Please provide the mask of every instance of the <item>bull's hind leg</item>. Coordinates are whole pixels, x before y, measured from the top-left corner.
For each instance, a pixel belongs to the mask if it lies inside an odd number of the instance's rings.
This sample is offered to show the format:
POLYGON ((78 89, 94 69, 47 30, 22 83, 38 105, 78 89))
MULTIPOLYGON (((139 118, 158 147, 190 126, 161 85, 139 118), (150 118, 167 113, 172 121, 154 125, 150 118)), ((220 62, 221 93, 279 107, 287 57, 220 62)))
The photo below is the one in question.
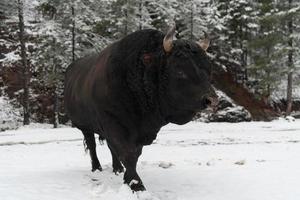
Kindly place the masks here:
POLYGON ((91 156, 92 170, 93 172, 97 170, 102 171, 102 168, 98 159, 96 151, 96 146, 95 137, 93 131, 82 130, 83 136, 84 134, 84 138, 88 151, 89 149, 90 158, 91 156))
POLYGON ((122 165, 117 156, 113 150, 110 146, 108 142, 107 144, 110 150, 112 157, 112 162, 113 172, 116 174, 124 172, 124 169, 122 165))

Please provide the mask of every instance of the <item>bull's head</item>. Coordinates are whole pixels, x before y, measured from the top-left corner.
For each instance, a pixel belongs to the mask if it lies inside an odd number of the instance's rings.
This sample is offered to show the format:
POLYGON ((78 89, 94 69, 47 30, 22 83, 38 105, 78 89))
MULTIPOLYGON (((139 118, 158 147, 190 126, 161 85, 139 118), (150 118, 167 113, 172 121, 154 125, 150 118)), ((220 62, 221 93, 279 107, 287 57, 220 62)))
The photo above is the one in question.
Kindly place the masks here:
POLYGON ((173 40, 175 32, 175 25, 167 33, 163 41, 163 48, 167 55, 167 68, 169 72, 169 80, 168 89, 170 105, 175 109, 179 110, 181 109, 185 112, 194 112, 199 111, 208 107, 216 107, 218 102, 217 96, 213 88, 210 83, 211 71, 211 66, 206 51, 209 46, 209 39, 206 37, 205 39, 198 42, 194 42, 180 39, 178 40, 173 40))

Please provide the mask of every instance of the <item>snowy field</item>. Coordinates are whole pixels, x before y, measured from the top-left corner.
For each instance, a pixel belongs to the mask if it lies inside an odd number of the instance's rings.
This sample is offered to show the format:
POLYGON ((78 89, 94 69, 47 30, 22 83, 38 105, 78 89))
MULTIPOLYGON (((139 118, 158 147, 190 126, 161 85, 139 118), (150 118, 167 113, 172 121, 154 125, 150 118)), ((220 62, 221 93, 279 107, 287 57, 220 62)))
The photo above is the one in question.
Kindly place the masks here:
POLYGON ((90 172, 90 160, 89 155, 84 153, 81 134, 77 129, 69 128, 52 129, 45 127, 34 126, 24 127, 15 131, 0 132, 0 200, 7 200, 114 200, 253 200, 298 200, 300 196, 300 120, 290 122, 283 120, 271 122, 257 122, 230 124, 226 123, 190 123, 183 126, 169 125, 163 128, 154 144, 145 148, 138 164, 138 171, 147 189, 147 192, 132 193, 126 185, 122 184, 122 174, 117 176, 112 173, 110 153, 105 145, 96 147, 104 172, 90 172))

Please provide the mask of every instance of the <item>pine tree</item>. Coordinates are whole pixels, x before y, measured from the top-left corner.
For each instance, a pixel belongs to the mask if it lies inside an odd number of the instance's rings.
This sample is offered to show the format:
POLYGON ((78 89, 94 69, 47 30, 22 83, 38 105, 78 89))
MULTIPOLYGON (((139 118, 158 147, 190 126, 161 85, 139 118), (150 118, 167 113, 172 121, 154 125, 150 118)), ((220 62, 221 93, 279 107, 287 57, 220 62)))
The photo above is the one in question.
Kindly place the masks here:
POLYGON ((198 40, 205 35, 204 34, 204 33, 208 33, 208 35, 212 35, 210 34, 214 32, 215 27, 211 25, 216 25, 214 20, 217 19, 213 10, 215 5, 207 2, 191 0, 187 0, 185 1, 181 1, 179 2, 178 11, 179 12, 177 17, 176 18, 179 28, 178 33, 179 31, 179 37, 191 40, 198 40))
POLYGON ((281 34, 282 34, 284 38, 282 46, 285 51, 285 62, 285 70, 287 78, 287 94, 286 98, 287 102, 286 115, 290 115, 292 110, 293 94, 293 77, 297 72, 297 68, 296 66, 300 59, 296 56, 300 54, 299 46, 300 47, 299 37, 298 36, 300 29, 299 20, 300 22, 300 2, 291 0, 285 0, 287 1, 282 1, 278 3, 279 12, 277 15, 280 21, 282 28, 281 34))
POLYGON ((115 1, 111 1, 111 9, 108 14, 109 18, 109 19, 105 20, 110 27, 109 28, 115 34, 112 34, 113 38, 119 39, 135 31, 151 27, 150 23, 151 21, 148 11, 146 7, 147 6, 149 2, 146 0, 119 0, 115 1))
POLYGON ((171 24, 175 21, 176 21, 177 28, 179 26, 178 22, 176 20, 176 16, 178 16, 179 3, 177 1, 173 0, 145 0, 144 4, 147 11, 146 17, 147 16, 148 18, 147 23, 148 27, 153 28, 154 28, 161 31, 166 32, 171 24))
POLYGON ((24 34, 25 36, 24 23, 23 3, 23 1, 22 0, 18 0, 18 5, 17 3, 18 9, 19 29, 19 38, 21 50, 21 54, 23 73, 23 103, 24 119, 23 123, 24 125, 28 125, 30 122, 29 103, 29 81, 30 83, 29 67, 27 61, 27 59, 25 41, 24 34))
POLYGON ((96 13, 100 11, 100 2, 94 2, 89 0, 81 1, 72 1, 68 0, 63 2, 54 0, 47 0, 35 8, 40 13, 39 20, 39 24, 36 28, 36 32, 39 34, 38 39, 36 39, 36 50, 31 58, 35 59, 34 73, 38 75, 36 85, 48 92, 51 97, 53 108, 52 110, 53 116, 52 122, 56 128, 58 124, 58 113, 62 112, 62 107, 63 79, 65 70, 70 63, 78 58, 90 53, 93 52, 99 51, 108 44, 109 40, 97 34, 97 24, 102 20, 96 13))
POLYGON ((237 82, 244 83, 248 78, 248 73, 247 68, 249 60, 250 49, 248 47, 248 42, 251 41, 251 36, 254 29, 256 28, 255 17, 256 12, 253 8, 255 4, 253 1, 244 1, 232 0, 228 1, 222 0, 218 0, 216 3, 217 10, 212 9, 212 10, 218 18, 214 32, 217 33, 218 40, 216 41, 217 45, 217 64, 225 66, 228 69, 235 75, 235 79, 237 82))
POLYGON ((280 29, 276 15, 277 11, 276 6, 272 0, 259 0, 256 8, 258 11, 257 22, 258 20, 258 27, 254 33, 251 41, 249 44, 251 51, 251 60, 252 62, 249 69, 251 78, 252 78, 258 83, 255 85, 255 89, 261 98, 267 103, 273 91, 276 89, 280 82, 279 76, 281 76, 283 72, 282 68, 283 62, 282 64, 283 57, 282 46, 279 42, 283 39, 280 33, 280 29))
MULTIPOLYGON (((292 97, 293 79, 293 73, 294 61, 293 56, 294 58, 293 47, 293 40, 292 35, 294 30, 293 23, 293 16, 290 16, 288 20, 288 31, 289 35, 288 44, 289 48, 288 53, 288 65, 289 69, 287 83, 287 102, 286 115, 290 115, 290 114, 292 110, 292 97)), ((289 11, 292 7, 292 4, 293 0, 289 0, 288 5, 289 11)))

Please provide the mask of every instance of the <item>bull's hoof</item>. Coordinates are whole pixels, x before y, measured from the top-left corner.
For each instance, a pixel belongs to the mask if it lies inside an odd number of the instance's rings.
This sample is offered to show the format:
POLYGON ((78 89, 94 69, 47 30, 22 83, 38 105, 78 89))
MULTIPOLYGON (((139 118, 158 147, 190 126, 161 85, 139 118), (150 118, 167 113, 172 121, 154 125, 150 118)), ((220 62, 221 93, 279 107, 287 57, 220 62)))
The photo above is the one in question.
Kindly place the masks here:
POLYGON ((113 167, 113 172, 117 175, 124 172, 124 170, 123 166, 118 166, 116 167, 117 166, 113 167))
POLYGON ((95 172, 97 170, 102 171, 103 171, 103 170, 100 164, 98 165, 94 165, 92 166, 92 170, 90 171, 95 172))
POLYGON ((146 189, 141 181, 133 180, 128 184, 133 192, 143 191, 147 190, 146 189))

